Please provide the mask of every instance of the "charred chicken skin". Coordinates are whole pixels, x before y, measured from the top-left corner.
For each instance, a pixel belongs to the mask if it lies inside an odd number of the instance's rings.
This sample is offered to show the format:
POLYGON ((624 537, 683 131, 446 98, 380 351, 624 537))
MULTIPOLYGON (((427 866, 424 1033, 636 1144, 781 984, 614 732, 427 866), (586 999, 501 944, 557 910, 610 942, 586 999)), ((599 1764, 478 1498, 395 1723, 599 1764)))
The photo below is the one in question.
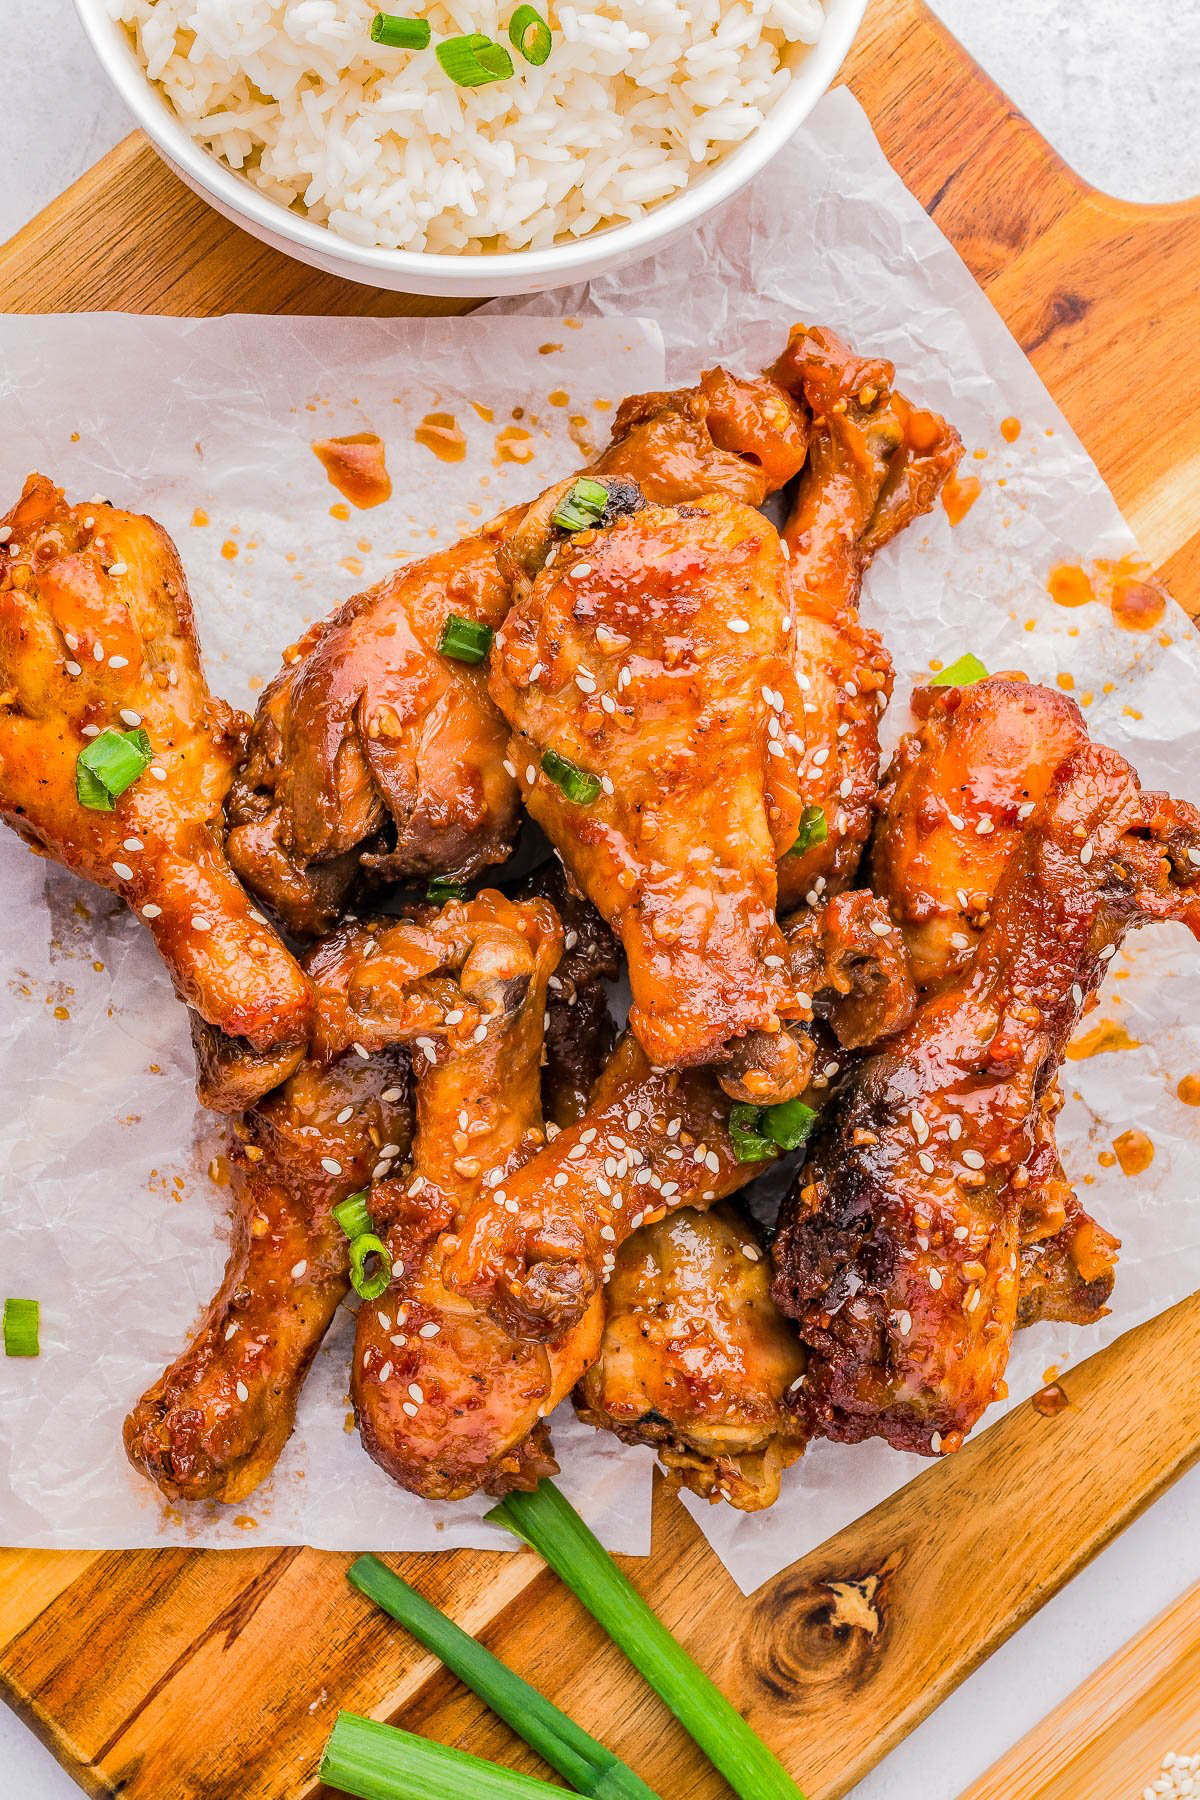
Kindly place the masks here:
MULTIPOLYGON (((444 1000, 456 989, 458 1004, 446 1008, 439 1037, 421 1035, 416 1062, 416 1130, 412 1165, 405 1175, 374 1183, 368 1201, 376 1230, 386 1243, 393 1278, 381 1298, 362 1304, 359 1314, 352 1391, 364 1443, 372 1457, 405 1487, 428 1498, 459 1499, 480 1489, 495 1494, 532 1486, 555 1469, 545 1419, 597 1353, 603 1315, 598 1295, 580 1318, 547 1344, 517 1340, 446 1284, 444 1268, 456 1231, 484 1185, 501 1206, 516 1174, 546 1144, 541 1107, 541 1065, 548 984, 562 950, 562 931, 553 909, 544 900, 515 904, 489 891, 467 905, 453 904, 454 930, 463 953, 456 969, 439 977, 444 1000)), ((397 960, 385 934, 379 957, 397 960)))
POLYGON ((1131 770, 1115 752, 1088 743, 1067 756, 1031 818, 1001 880, 969 967, 921 1006, 912 1025, 856 1073, 846 1101, 786 1204, 775 1252, 775 1301, 796 1320, 811 1354, 801 1399, 813 1429, 847 1442, 879 1434, 898 1448, 935 1453, 956 1448, 1000 1389, 1019 1306, 1022 1208, 1036 1171, 1030 1161, 1043 1137, 1041 1109, 1083 1006, 1130 926, 1173 917, 1200 931, 1200 813, 1182 803, 1142 793, 1131 770))
MULTIPOLYGON (((222 1285, 188 1347, 135 1406, 124 1426, 128 1457, 171 1499, 243 1500, 270 1472, 291 1432, 299 1394, 311 1362, 349 1285, 348 1241, 331 1208, 367 1183, 373 1170, 407 1154, 411 1130, 407 1062, 404 1051, 384 1050, 365 1059, 345 1048, 326 1065, 311 1056, 278 1088, 231 1128, 227 1159, 234 1206, 231 1249, 222 1285)), ((341 928, 308 958, 308 970, 316 986, 330 998, 344 992, 351 971, 372 939, 365 926, 341 928)))
POLYGON ((770 1506, 778 1496, 782 1471, 803 1452, 807 1431, 790 1401, 803 1375, 806 1356, 790 1322, 777 1309, 769 1293, 770 1267, 755 1232, 733 1206, 723 1203, 703 1212, 687 1208, 640 1229, 621 1246, 606 1291, 606 1317, 599 1355, 578 1386, 575 1403, 583 1419, 628 1441, 653 1444, 665 1468, 693 1492, 749 1512, 770 1506))
POLYGON ((297 963, 242 889, 225 859, 222 807, 240 751, 245 720, 210 694, 202 672, 187 586, 175 547, 153 520, 95 501, 71 507, 51 481, 34 474, 0 526, 0 813, 19 834, 59 863, 120 895, 151 931, 179 995, 209 1028, 265 1059, 270 1081, 280 1079, 302 1056, 313 1015, 309 987, 297 963), (144 730, 153 756, 148 768, 107 807, 83 804, 77 794, 77 758, 95 738, 108 731, 144 730))

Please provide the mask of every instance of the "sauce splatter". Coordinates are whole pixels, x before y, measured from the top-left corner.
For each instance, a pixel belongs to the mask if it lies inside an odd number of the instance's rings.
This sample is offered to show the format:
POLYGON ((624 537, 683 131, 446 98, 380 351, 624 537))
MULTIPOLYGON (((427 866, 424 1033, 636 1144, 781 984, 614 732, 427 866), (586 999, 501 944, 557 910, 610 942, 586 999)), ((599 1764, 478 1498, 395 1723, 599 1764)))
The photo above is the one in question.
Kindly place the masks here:
POLYGON ((233 560, 237 558, 239 552, 237 544, 231 540, 227 540, 222 544, 221 551, 221 556, 227 560, 233 560))
POLYGON ((521 464, 529 463, 535 453, 530 431, 516 425, 510 425, 503 428, 497 435, 495 441, 496 463, 510 462, 521 464))
POLYGON ((448 463, 464 461, 466 454, 466 442, 465 437, 453 414, 442 412, 433 412, 424 416, 414 433, 415 441, 431 452, 441 461, 448 463))
POLYGON ((1107 605, 1116 624, 1123 629, 1135 632, 1149 631, 1160 622, 1166 610, 1167 594, 1154 577, 1148 565, 1128 557, 1116 561, 1101 559, 1086 567, 1076 564, 1061 564, 1051 570, 1046 589, 1057 604, 1074 607, 1094 602, 1107 605))
POLYGON ((1145 1133, 1135 1128, 1120 1134, 1113 1142, 1113 1150, 1125 1176, 1133 1176, 1144 1172, 1153 1160, 1155 1152, 1153 1143, 1145 1133))
POLYGON ((1051 1417, 1060 1413, 1070 1405, 1068 1397, 1060 1384, 1055 1382, 1044 1387, 1032 1396, 1031 1403, 1036 1411, 1043 1416, 1051 1417))
POLYGON ((559 389, 551 391, 548 397, 549 403, 556 407, 564 407, 568 405, 570 400, 569 394, 565 390, 559 389))
POLYGON ((1021 420, 1011 416, 1002 420, 1000 427, 1001 435, 1007 443, 1015 443, 1020 436, 1022 429, 1021 420))
POLYGON ((378 435, 373 433, 360 433, 347 436, 316 441, 311 448, 325 469, 330 482, 358 509, 367 509, 380 505, 392 496, 392 484, 386 468, 385 447, 378 435))
POLYGON ((193 513, 191 520, 192 527, 206 527, 210 522, 209 515, 202 508, 196 508, 193 513))
POLYGON ((979 498, 982 488, 981 480, 974 475, 961 478, 952 477, 945 485, 942 492, 942 503, 952 527, 962 522, 979 498))
POLYGON ((330 516, 339 521, 344 522, 350 520, 350 508, 343 502, 333 503, 329 509, 330 516))
POLYGON ((1179 1082, 1176 1091, 1181 1102, 1190 1106, 1200 1106, 1200 1076, 1193 1074, 1185 1075, 1179 1082))
POLYGON ((539 354, 546 355, 562 351, 564 347, 562 343, 547 342, 539 346, 539 354))
POLYGON ((494 413, 493 409, 477 401, 471 401, 472 408, 485 423, 491 423, 494 419, 494 413))
POLYGON ((1102 1020, 1089 1031, 1074 1040, 1067 1048, 1066 1057, 1070 1060, 1085 1060, 1096 1055, 1140 1048, 1140 1041, 1132 1038, 1122 1025, 1113 1020, 1102 1020))

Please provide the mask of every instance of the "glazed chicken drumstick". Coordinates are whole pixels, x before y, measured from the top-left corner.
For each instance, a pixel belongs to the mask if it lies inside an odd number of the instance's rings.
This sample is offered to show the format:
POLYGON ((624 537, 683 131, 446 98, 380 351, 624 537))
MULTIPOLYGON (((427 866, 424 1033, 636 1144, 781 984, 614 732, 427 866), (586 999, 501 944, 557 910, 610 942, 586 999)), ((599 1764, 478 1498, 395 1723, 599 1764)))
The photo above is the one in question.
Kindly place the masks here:
POLYGON ((411 1130, 407 1060, 404 1050, 383 1049, 365 1059, 343 1040, 338 1017, 347 982, 374 938, 366 926, 343 926, 306 958, 306 967, 333 1029, 333 1038, 231 1129, 228 1160, 234 1207, 231 1252, 222 1284, 190 1344, 134 1407, 124 1426, 128 1457, 171 1499, 241 1501, 270 1473, 291 1431, 299 1394, 309 1366, 350 1283, 347 1238, 331 1209, 367 1184, 372 1172, 407 1154, 411 1130))
MULTIPOLYGON (((507 857, 519 823, 516 778, 505 768, 506 729, 487 694, 486 670, 443 650, 443 634, 452 615, 485 633, 501 624, 512 598, 563 535, 552 519, 574 477, 502 515, 476 536, 407 567, 350 601, 299 640, 261 699, 229 805, 229 855, 242 880, 298 935, 316 935, 333 924, 363 871, 377 879, 429 873, 464 879, 507 857)), ((716 490, 758 502, 800 468, 805 451, 804 418, 786 393, 771 381, 744 382, 717 369, 693 389, 633 398, 617 414, 613 445, 596 462, 618 493, 637 481, 639 494, 672 502, 716 490)))
POLYGON ((1200 813, 1180 802, 1142 793, 1129 766, 1114 751, 1086 743, 1067 756, 1026 828, 1001 881, 973 959, 943 990, 926 999, 911 1026, 856 1073, 846 1101, 792 1197, 774 1249, 776 1302, 795 1319, 811 1352, 802 1398, 813 1429, 847 1442, 878 1434, 897 1447, 935 1454, 957 1448, 995 1395, 1005 1368, 1019 1304, 1021 1213, 1039 1135, 1039 1112, 1077 1019, 1129 927, 1154 920, 1179 918, 1200 933, 1200 813))
POLYGON ((120 895, 150 929, 180 996, 206 1026, 263 1058, 262 1092, 300 1061, 312 1019, 309 987, 296 962, 241 888, 225 860, 222 807, 240 751, 243 720, 210 693, 203 677, 185 578, 174 545, 154 521, 97 501, 71 507, 48 479, 34 474, 0 525, 0 810, 18 833, 58 862, 120 895), (122 763, 115 797, 85 764, 111 750, 122 763))

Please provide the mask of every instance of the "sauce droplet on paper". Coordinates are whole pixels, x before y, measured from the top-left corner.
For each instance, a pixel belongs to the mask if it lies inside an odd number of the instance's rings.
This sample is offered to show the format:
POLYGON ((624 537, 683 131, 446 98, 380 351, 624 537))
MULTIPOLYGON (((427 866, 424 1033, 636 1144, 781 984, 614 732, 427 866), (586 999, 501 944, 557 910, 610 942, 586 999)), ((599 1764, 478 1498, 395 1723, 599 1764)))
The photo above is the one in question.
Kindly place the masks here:
POLYGON ((1200 1075, 1190 1074, 1185 1076, 1179 1081, 1176 1091, 1181 1102, 1190 1106, 1200 1106, 1200 1075))
POLYGON ((1135 1128, 1122 1133, 1113 1142, 1113 1150, 1123 1173, 1127 1176, 1137 1175, 1145 1171, 1153 1160, 1155 1152, 1153 1143, 1146 1133, 1135 1128))
POLYGON ((1140 1041, 1132 1038, 1122 1025, 1112 1020, 1102 1020, 1090 1030, 1077 1038, 1067 1047, 1066 1055, 1069 1060, 1084 1060, 1096 1055, 1139 1048, 1140 1041))
POLYGON ((463 461, 466 455, 466 442, 465 437, 453 414, 445 412, 433 412, 426 415, 417 427, 414 434, 416 442, 434 454, 440 461, 451 463, 463 461))
POLYGON ((1057 1415, 1067 1408, 1070 1403, 1065 1391, 1059 1383, 1055 1382, 1044 1387, 1032 1396, 1032 1404, 1035 1410, 1043 1416, 1050 1417, 1057 1415))
POLYGON ((380 505, 391 497, 392 484, 386 468, 385 445, 375 433, 360 433, 347 436, 316 441, 311 448, 325 469, 330 482, 357 508, 366 509, 380 505))
POLYGON ((517 425, 510 425, 503 428, 496 436, 495 449, 497 462, 529 463, 534 454, 534 448, 529 431, 517 425))
POLYGON ((942 490, 942 502, 951 526, 958 526, 967 515, 978 499, 982 490, 981 480, 975 476, 952 477, 942 490))
POLYGON ((1020 437, 1022 429, 1021 420, 1011 416, 1001 421, 1000 430, 1002 436, 1006 442, 1013 443, 1020 437))
POLYGON ((1100 559, 1086 568, 1077 564, 1060 564, 1052 570, 1047 581, 1047 591, 1058 605, 1074 607, 1094 602, 1108 605, 1114 621, 1121 629, 1136 632, 1149 631, 1160 622, 1165 612, 1168 595, 1154 577, 1149 565, 1129 557, 1116 561, 1100 559))

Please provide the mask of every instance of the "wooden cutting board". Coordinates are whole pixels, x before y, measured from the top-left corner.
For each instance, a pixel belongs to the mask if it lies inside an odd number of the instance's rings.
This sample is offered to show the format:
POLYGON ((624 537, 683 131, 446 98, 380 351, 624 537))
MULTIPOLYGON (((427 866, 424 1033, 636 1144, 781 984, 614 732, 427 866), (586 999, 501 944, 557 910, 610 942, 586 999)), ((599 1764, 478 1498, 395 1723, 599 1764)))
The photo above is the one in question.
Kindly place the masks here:
POLYGON ((1159 1776, 1163 1757, 1169 1752, 1189 1757, 1200 1747, 1200 1584, 1190 1589, 1111 1658, 961 1796, 964 1800, 1105 1800, 1136 1800, 1159 1776))
MULTIPOLYGON (((1131 1334, 1066 1379, 1071 1408, 1050 1419, 1025 1406, 855 1525, 743 1600, 678 1503, 658 1492, 653 1558, 630 1569, 652 1604, 789 1765, 812 1800, 840 1795, 1200 1454, 1200 1297, 1131 1334)), ((320 1749, 339 1705, 366 1711, 528 1770, 546 1773, 505 1728, 345 1586, 345 1557, 294 1549, 235 1552, 0 1553, 0 1684, 88 1793, 132 1800, 310 1800, 320 1749)), ((1087 190, 915 0, 876 0, 846 71, 894 164, 960 250, 1083 438, 1147 550, 1190 611, 1200 611, 1200 425, 1188 379, 1197 335, 1200 205, 1140 209, 1087 190)), ((247 311, 401 313, 453 308, 337 283, 263 248, 199 203, 134 135, 0 251, 0 308, 16 311, 114 309, 189 314, 247 311)), ((712 1800, 728 1792, 646 1688, 534 1557, 461 1552, 394 1559, 409 1577, 633 1763, 665 1800, 712 1800)))

